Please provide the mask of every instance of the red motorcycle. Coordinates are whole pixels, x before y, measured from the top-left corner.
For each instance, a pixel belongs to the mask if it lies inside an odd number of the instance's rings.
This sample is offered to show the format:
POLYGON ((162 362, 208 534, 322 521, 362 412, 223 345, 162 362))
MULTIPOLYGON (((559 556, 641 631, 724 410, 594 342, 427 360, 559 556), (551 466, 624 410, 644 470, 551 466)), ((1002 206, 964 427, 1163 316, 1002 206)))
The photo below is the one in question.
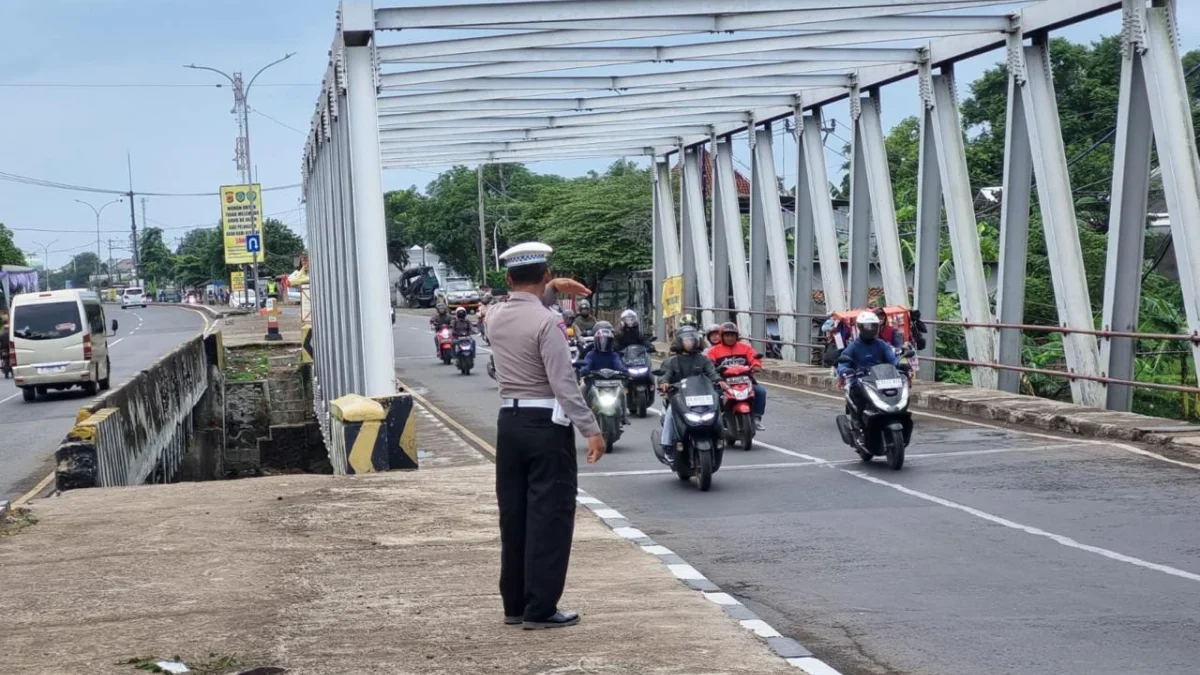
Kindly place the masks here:
POLYGON ((755 395, 751 375, 751 367, 744 365, 730 365, 720 369, 720 374, 728 386, 722 398, 721 411, 726 442, 731 445, 741 442, 743 450, 751 450, 756 430, 752 414, 755 395))
POLYGON ((449 326, 443 326, 438 330, 437 335, 438 353, 444 365, 449 365, 453 359, 454 345, 454 338, 452 330, 449 326))

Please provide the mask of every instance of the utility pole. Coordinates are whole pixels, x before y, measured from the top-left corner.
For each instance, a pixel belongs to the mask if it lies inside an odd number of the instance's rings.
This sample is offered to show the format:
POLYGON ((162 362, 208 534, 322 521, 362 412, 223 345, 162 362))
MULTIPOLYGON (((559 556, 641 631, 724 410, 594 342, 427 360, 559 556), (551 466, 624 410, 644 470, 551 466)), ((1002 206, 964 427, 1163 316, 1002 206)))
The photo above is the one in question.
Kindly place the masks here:
POLYGON ((482 163, 477 166, 478 217, 479 221, 480 249, 480 265, 481 285, 487 286, 486 267, 486 237, 483 180, 483 165, 482 163))
MULTIPOLYGON (((101 251, 101 245, 102 241, 100 225, 100 215, 105 207, 110 205, 121 202, 121 197, 105 204, 98 208, 89 203, 76 198, 74 201, 85 205, 92 209, 95 215, 96 221, 96 231, 97 235, 96 246, 96 252, 98 265, 102 262, 101 251)), ((99 279, 100 270, 96 269, 97 281, 97 289, 101 288, 99 279)))
POLYGON ((134 194, 132 184, 132 179, 131 156, 127 151, 127 163, 129 179, 129 191, 126 195, 129 197, 131 225, 131 240, 134 277, 136 279, 140 278, 139 271, 139 263, 138 242, 137 225, 135 213, 134 194))

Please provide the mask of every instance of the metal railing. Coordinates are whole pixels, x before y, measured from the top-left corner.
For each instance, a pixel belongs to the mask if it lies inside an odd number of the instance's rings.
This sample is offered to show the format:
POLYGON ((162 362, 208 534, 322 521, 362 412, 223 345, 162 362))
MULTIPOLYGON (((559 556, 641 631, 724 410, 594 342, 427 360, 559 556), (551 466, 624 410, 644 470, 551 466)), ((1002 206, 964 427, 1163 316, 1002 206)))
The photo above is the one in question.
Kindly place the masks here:
MULTIPOLYGON (((1120 379, 1099 375, 1086 375, 1068 371, 936 356, 920 355, 920 360, 967 367, 980 367, 1036 375, 1064 378, 1073 381, 1078 380, 1187 394, 1200 394, 1200 387, 1120 379)), ((1064 334, 1083 334, 1109 339, 1167 340, 1185 342, 1200 346, 1200 332, 1185 334, 1142 333, 1101 329, 1077 329, 1061 326, 940 320, 923 318, 922 322, 931 326, 967 328, 983 328, 995 330, 1012 330, 1064 334)), ((777 317, 826 319, 829 315, 813 313, 746 310, 719 308, 685 307, 686 312, 710 311, 734 315, 739 313, 777 317)), ((823 344, 785 342, 780 340, 744 336, 749 342, 819 349, 824 348, 823 344)))

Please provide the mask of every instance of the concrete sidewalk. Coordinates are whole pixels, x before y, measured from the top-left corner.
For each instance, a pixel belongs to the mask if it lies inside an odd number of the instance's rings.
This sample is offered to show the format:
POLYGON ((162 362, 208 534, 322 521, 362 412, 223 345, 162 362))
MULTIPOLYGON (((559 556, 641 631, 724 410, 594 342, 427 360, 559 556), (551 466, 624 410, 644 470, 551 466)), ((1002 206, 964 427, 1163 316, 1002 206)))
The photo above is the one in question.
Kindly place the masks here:
POLYGON ((799 673, 726 615, 722 608, 680 582, 658 559, 615 534, 584 507, 578 510, 575 547, 563 606, 583 612, 583 623, 575 628, 533 632, 503 625, 497 586, 499 550, 493 467, 422 409, 418 417, 423 457, 421 471, 340 478, 306 475, 130 488, 80 490, 32 504, 37 522, 10 536, 0 536, 0 576, 6 627, 0 631, 0 671, 6 675, 56 673, 136 673, 138 659, 179 657, 196 671, 222 675, 270 665, 310 674, 627 673, 799 673))

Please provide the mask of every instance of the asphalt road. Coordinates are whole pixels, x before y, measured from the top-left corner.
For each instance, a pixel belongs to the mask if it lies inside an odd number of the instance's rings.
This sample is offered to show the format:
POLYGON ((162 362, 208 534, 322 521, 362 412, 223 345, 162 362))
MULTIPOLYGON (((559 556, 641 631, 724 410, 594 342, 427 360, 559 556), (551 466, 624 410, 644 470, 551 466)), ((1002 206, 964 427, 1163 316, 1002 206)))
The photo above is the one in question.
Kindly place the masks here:
MULTIPOLYGON (((709 494, 679 481, 654 460, 648 440, 658 417, 634 421, 613 452, 595 466, 580 460, 582 486, 741 600, 782 633, 797 639, 846 675, 874 674, 1005 675, 1013 673, 1182 675, 1200 673, 1200 557, 1200 471, 1135 453, 1137 448, 1082 441, 928 415, 919 416, 904 470, 894 473, 878 462, 864 466, 840 441, 834 421, 841 401, 827 395, 768 386, 767 430, 752 451, 730 450, 709 494)), ((401 379, 490 443, 495 437, 496 386, 482 368, 466 377, 435 360, 426 318, 397 314, 396 363, 401 379)))
MULTIPOLYGON (((81 389, 52 392, 33 403, 26 403, 12 381, 0 379, 0 500, 16 498, 53 470, 55 449, 74 424, 76 413, 89 399, 81 389)), ((118 319, 119 330, 110 340, 114 388, 180 343, 204 330, 206 319, 198 312, 180 308, 154 307, 124 310, 111 305, 105 305, 106 319, 118 319)))

